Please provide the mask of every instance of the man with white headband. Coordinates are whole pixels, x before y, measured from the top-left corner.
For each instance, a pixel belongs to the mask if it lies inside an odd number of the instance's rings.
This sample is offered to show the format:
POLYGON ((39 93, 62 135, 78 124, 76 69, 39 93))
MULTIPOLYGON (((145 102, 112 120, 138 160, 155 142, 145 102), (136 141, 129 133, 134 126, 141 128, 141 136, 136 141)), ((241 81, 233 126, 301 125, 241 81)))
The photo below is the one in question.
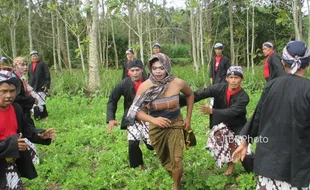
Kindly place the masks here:
POLYGON ((229 61, 228 57, 224 56, 223 53, 224 47, 222 43, 216 43, 214 46, 216 56, 211 60, 210 67, 209 75, 210 79, 210 84, 215 84, 223 82, 226 82, 226 73, 229 67, 231 66, 229 61))
POLYGON ((257 142, 256 151, 254 161, 253 171, 259 176, 257 185, 257 189, 284 189, 288 190, 297 189, 310 190, 310 100, 310 80, 305 77, 306 69, 309 65, 310 57, 310 50, 304 42, 300 41, 292 41, 287 44, 283 50, 282 59, 282 63, 285 69, 289 74, 278 77, 268 82, 265 87, 259 102, 252 117, 243 128, 240 134, 248 138, 241 143, 241 144, 233 154, 233 160, 236 162, 244 159, 247 147, 247 143, 252 141, 256 136, 257 142))
MULTIPOLYGON (((214 105, 212 109, 208 104, 199 107, 200 112, 206 115, 210 115, 210 127, 211 131, 208 138, 207 147, 211 154, 216 160, 216 165, 221 168, 226 164, 228 165, 227 169, 224 174, 227 176, 232 174, 235 165, 232 162, 232 153, 238 146, 243 139, 238 135, 244 125, 247 121, 246 116, 246 107, 249 102, 249 97, 248 95, 241 86, 243 79, 243 71, 241 66, 232 66, 227 70, 226 77, 226 83, 218 83, 194 92, 195 103, 207 98, 214 98, 214 105)), ((247 172, 252 172, 252 155, 248 155, 242 163, 247 172)), ((185 96, 180 96, 180 106, 186 106, 185 96)))

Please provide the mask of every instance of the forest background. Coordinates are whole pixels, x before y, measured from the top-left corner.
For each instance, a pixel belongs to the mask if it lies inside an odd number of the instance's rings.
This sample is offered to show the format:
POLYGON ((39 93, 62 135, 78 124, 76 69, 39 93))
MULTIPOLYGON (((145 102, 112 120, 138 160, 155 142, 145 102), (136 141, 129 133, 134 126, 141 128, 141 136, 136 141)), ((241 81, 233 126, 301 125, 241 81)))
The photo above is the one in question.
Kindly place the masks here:
MULTIPOLYGON (((17 56, 25 56, 29 61, 29 52, 34 49, 40 51, 40 57, 49 65, 52 76, 52 85, 47 105, 50 115, 48 120, 36 122, 37 127, 45 128, 54 127, 59 135, 50 147, 38 146, 41 164, 36 166, 40 177, 30 181, 24 180, 27 189, 170 189, 173 181, 160 165, 154 153, 143 148, 145 155, 146 171, 135 170, 128 167, 126 132, 115 129, 112 134, 107 134, 105 119, 107 97, 113 88, 121 79, 121 69, 126 59, 125 52, 128 48, 134 49, 136 57, 140 58, 146 64, 152 53, 152 45, 156 42, 161 44, 163 52, 170 56, 173 65, 172 72, 177 76, 187 81, 193 90, 209 85, 208 66, 214 54, 213 45, 218 42, 224 43, 224 54, 229 57, 232 65, 241 65, 245 71, 243 87, 250 95, 251 101, 247 108, 249 118, 253 112, 265 82, 262 75, 264 58, 261 49, 263 42, 268 41, 273 43, 276 51, 280 54, 286 43, 291 40, 302 40, 310 45, 310 2, 301 0, 187 0, 177 6, 172 6, 177 1, 153 0, 0 0, 1 20, 0 55, 7 57, 10 63, 17 56)), ((192 124, 198 140, 198 146, 184 152, 185 174, 183 182, 184 189, 254 189, 256 177, 252 174, 246 174, 239 164, 231 177, 223 177, 223 169, 217 169, 211 155, 205 151, 205 143, 208 133, 208 117, 202 116, 194 109, 192 124)), ((122 101, 120 101, 116 118, 120 120, 122 113, 122 101)))

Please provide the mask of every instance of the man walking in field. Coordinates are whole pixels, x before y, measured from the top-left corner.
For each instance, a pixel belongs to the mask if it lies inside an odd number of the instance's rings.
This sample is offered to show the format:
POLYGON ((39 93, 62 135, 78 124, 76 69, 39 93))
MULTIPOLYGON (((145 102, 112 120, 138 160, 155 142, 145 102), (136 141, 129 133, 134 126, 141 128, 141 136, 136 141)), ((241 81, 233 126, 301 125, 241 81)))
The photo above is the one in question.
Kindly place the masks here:
POLYGON ((121 129, 127 129, 128 133, 128 141, 129 145, 128 148, 130 167, 135 168, 139 166, 144 170, 144 164, 143 159, 142 152, 139 146, 141 140, 144 141, 148 149, 153 150, 152 146, 150 145, 149 134, 149 122, 137 121, 132 125, 128 127, 128 122, 125 118, 130 107, 135 97, 137 91, 141 83, 146 80, 143 74, 144 67, 142 61, 138 59, 133 59, 135 60, 129 62, 127 66, 129 74, 129 77, 124 78, 123 80, 118 83, 109 96, 109 100, 107 106, 107 114, 108 132, 110 133, 112 130, 118 123, 115 118, 115 116, 117 109, 117 104, 122 95, 124 98, 124 113, 121 124, 121 129))
MULTIPOLYGON (((239 66, 232 66, 227 70, 226 77, 227 83, 218 83, 194 92, 195 103, 207 98, 214 98, 214 105, 212 108, 207 104, 199 107, 199 111, 203 114, 208 115, 213 115, 210 118, 210 127, 211 131, 208 139, 207 146, 208 149, 216 160, 217 166, 221 168, 226 164, 228 165, 227 169, 223 175, 229 175, 233 172, 234 165, 232 162, 232 153, 240 143, 242 139, 239 135, 239 133, 244 125, 247 121, 246 116, 246 107, 249 102, 249 97, 248 95, 241 86, 243 79, 243 69, 239 66)), ((242 164, 247 172, 252 171, 252 163, 253 159, 252 156, 248 156, 242 164)), ((185 106, 186 104, 185 97, 180 98, 180 105, 185 106)))

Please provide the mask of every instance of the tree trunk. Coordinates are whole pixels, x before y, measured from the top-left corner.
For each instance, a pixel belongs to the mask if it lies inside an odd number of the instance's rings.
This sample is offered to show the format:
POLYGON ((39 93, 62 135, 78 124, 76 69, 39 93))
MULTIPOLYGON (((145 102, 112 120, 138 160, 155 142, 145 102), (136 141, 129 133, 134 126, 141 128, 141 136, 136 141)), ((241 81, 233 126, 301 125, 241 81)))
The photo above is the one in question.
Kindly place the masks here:
POLYGON ((206 14, 206 18, 207 16, 206 20, 207 24, 206 25, 207 41, 207 57, 208 63, 210 63, 212 55, 213 49, 211 41, 212 37, 212 10, 211 12, 212 8, 212 3, 211 5, 210 0, 206 0, 207 9, 206 14))
POLYGON ((113 19, 112 18, 110 19, 111 23, 112 35, 113 44, 114 48, 115 60, 115 64, 117 70, 119 68, 118 57, 117 48, 115 40, 115 36, 114 29, 113 19))
POLYGON ((65 30, 66 44, 66 48, 68 60, 69 71, 71 75, 72 73, 72 67, 70 55, 70 48, 68 34, 67 19, 66 15, 65 18, 65 30))
POLYGON ((98 45, 97 41, 98 37, 98 0, 93 0, 92 3, 92 22, 90 30, 90 36, 89 34, 90 39, 89 46, 89 63, 88 61, 89 67, 89 78, 88 85, 89 83, 88 89, 90 93, 96 92, 94 91, 100 88, 100 77, 98 67, 98 45))
POLYGON ((200 48, 201 60, 201 64, 204 65, 204 45, 203 40, 204 42, 203 29, 202 15, 203 13, 202 7, 200 4, 199 16, 200 36, 200 48))
POLYGON ((235 64, 235 65, 239 65, 238 60, 239 62, 238 58, 239 56, 239 52, 241 40, 243 38, 239 38, 238 41, 236 53, 235 59, 236 57, 235 64))
POLYGON ((31 0, 28 0, 28 29, 29 45, 29 51, 30 53, 33 49, 33 44, 32 35, 31 20, 31 9, 32 11, 31 6, 31 0))
POLYGON ((15 26, 12 26, 10 29, 11 42, 12 50, 12 54, 13 58, 15 58, 17 54, 16 51, 16 30, 15 26))
POLYGON ((136 14, 137 24, 138 34, 140 50, 140 59, 144 64, 144 54, 143 50, 144 52, 143 42, 143 38, 142 25, 143 27, 142 11, 139 10, 139 0, 136 0, 136 10, 137 10, 136 14), (141 17, 140 19, 140 15, 141 13, 141 17))
POLYGON ((255 33, 255 8, 256 0, 254 0, 253 4, 252 15, 252 36, 251 51, 251 64, 252 70, 254 73, 254 54, 256 53, 254 53, 255 33))
POLYGON ((200 20, 199 22, 199 15, 200 13, 199 8, 194 8, 196 9, 195 18, 194 16, 196 27, 195 25, 196 31, 195 29, 196 34, 195 37, 196 43, 196 47, 197 61, 198 66, 201 62, 200 53, 200 35, 199 26, 200 28, 199 24, 200 20))
POLYGON ((85 70, 85 65, 84 60, 83 51, 81 46, 80 35, 77 35, 77 39, 79 51, 80 52, 81 62, 83 73, 87 72, 85 70))
POLYGON ((249 52, 249 7, 247 7, 246 15, 247 19, 246 24, 246 31, 247 35, 246 40, 246 55, 247 65, 247 69, 251 68, 250 67, 250 63, 249 52))
POLYGON ((194 11, 193 8, 190 8, 190 30, 191 34, 192 48, 192 54, 194 65, 195 71, 198 72, 199 70, 199 65, 197 63, 197 57, 196 48, 195 29, 194 15, 194 11))
POLYGON ((297 11, 298 9, 297 15, 298 13, 299 23, 300 39, 303 40, 303 14, 301 10, 303 5, 302 2, 303 4, 303 0, 298 1, 299 5, 298 3, 298 8, 297 11))
POLYGON ((232 15, 233 9, 232 0, 230 0, 228 1, 229 7, 229 12, 230 28, 230 51, 231 55, 232 65, 235 65, 235 59, 234 44, 233 25, 233 13, 232 15))
POLYGON ((14 8, 14 2, 13 0, 13 5, 12 14, 10 20, 11 18, 13 22, 9 24, 11 25, 9 26, 10 32, 11 44, 12 52, 12 57, 15 58, 17 54, 16 47, 16 27, 17 23, 16 12, 14 8))
POLYGON ((102 22, 103 29, 102 33, 103 32, 102 34, 103 36, 102 45, 102 50, 101 55, 102 53, 102 66, 104 66, 106 62, 106 49, 107 39, 106 32, 108 29, 107 30, 106 24, 107 16, 105 15, 105 11, 104 0, 101 1, 102 7, 102 20, 101 18, 102 22))
POLYGON ((60 30, 59 19, 57 15, 56 17, 57 33, 57 51, 58 63, 60 71, 62 71, 62 67, 61 60, 62 62, 61 57, 61 47, 60 42, 61 44, 60 35, 60 30))
MULTIPOLYGON (((131 29, 132 28, 128 27, 128 48, 131 48, 132 46, 132 36, 131 29)), ((129 15, 128 22, 129 20, 129 25, 132 26, 132 21, 133 9, 129 6, 128 11, 129 11, 129 15)))
POLYGON ((308 0, 307 3, 308 17, 308 44, 310 47, 310 1, 308 0))
POLYGON ((151 15, 151 8, 149 3, 148 6, 148 11, 147 15, 148 19, 147 20, 146 31, 148 31, 147 34, 148 32, 148 36, 149 48, 150 56, 153 54, 152 49, 152 45, 151 41, 152 43, 151 23, 151 18, 150 13, 151 15))
POLYGON ((56 46, 55 39, 56 41, 55 31, 54 16, 52 11, 51 15, 52 27, 52 37, 53 49, 52 47, 53 51, 52 49, 53 53, 53 57, 54 67, 54 72, 57 73, 57 69, 56 54, 56 46))
POLYGON ((99 53, 99 57, 100 61, 99 59, 100 64, 101 66, 103 62, 102 49, 102 45, 101 40, 102 42, 101 37, 101 32, 100 21, 98 18, 98 37, 97 41, 98 39, 99 53))
POLYGON ((292 1, 293 7, 293 16, 294 22, 295 36, 295 40, 302 40, 301 37, 301 33, 299 25, 300 24, 299 19, 299 14, 300 0, 294 0, 292 1))
POLYGON ((109 21, 107 16, 106 23, 106 46, 105 50, 106 48, 105 54, 106 54, 105 56, 106 60, 105 64, 108 69, 109 63, 109 21))

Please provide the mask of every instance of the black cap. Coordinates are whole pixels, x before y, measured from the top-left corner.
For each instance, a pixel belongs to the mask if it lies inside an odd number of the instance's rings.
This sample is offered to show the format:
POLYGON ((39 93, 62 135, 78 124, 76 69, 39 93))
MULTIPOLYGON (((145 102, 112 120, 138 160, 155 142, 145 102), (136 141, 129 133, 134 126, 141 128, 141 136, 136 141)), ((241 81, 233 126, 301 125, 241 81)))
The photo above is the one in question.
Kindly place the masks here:
POLYGON ((140 59, 135 59, 131 61, 130 61, 128 65, 128 69, 132 69, 130 68, 135 67, 143 68, 144 64, 143 63, 140 59))

